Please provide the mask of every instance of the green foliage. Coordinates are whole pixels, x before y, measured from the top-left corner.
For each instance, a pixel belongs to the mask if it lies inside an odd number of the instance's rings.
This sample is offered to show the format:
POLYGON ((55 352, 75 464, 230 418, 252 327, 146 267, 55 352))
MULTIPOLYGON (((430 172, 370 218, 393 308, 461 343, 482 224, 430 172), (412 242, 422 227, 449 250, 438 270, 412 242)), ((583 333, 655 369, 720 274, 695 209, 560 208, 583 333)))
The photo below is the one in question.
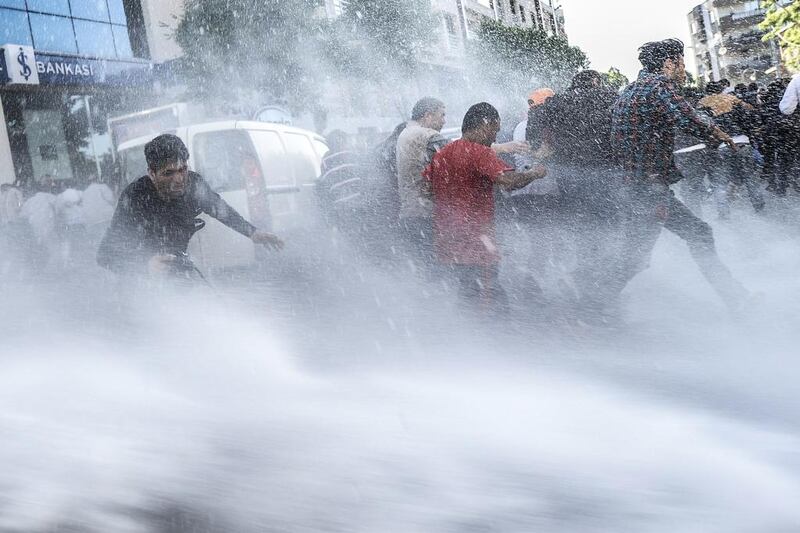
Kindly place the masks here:
POLYGON ((256 107, 265 102, 280 102, 295 110, 314 107, 321 86, 321 74, 315 66, 326 52, 327 19, 313 15, 320 6, 319 0, 295 0, 288 2, 281 0, 186 0, 184 15, 177 28, 174 37, 183 50, 183 76, 186 82, 190 97, 216 103, 228 103, 231 108, 256 107))
POLYGON ((619 91, 628 85, 629 85, 630 81, 620 70, 615 67, 611 67, 608 72, 604 75, 606 83, 615 91, 619 91))
POLYGON ((346 6, 343 14, 337 22, 336 30, 339 38, 339 53, 334 54, 343 72, 373 79, 384 79, 395 74, 407 75, 412 73, 417 69, 419 57, 434 40, 434 30, 438 22, 431 9, 430 0, 350 0, 346 6))
POLYGON ((800 1, 794 0, 785 5, 778 0, 761 0, 761 6, 766 9, 765 18, 760 27, 768 33, 764 37, 765 42, 776 38, 782 48, 784 64, 794 71, 800 71, 800 1))
POLYGON ((476 58, 480 76, 491 81, 506 92, 513 91, 516 95, 525 94, 532 88, 546 86, 559 89, 567 86, 578 71, 588 68, 589 64, 587 57, 578 47, 570 46, 566 40, 560 37, 549 36, 544 32, 530 28, 511 27, 492 20, 485 20, 477 29, 477 41, 471 44, 469 53, 476 58))

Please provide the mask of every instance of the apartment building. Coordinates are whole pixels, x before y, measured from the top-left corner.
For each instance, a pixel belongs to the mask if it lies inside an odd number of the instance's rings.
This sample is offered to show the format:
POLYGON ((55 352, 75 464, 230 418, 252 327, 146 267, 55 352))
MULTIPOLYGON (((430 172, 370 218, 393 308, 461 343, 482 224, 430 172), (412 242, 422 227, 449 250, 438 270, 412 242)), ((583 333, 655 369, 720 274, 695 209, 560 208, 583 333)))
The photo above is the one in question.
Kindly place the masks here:
POLYGON ((758 26, 763 20, 765 11, 758 0, 707 0, 690 11, 688 17, 694 54, 696 62, 698 79, 709 80, 729 79, 734 84, 739 83, 762 82, 781 74, 780 51, 775 43, 761 41, 764 33, 758 26))

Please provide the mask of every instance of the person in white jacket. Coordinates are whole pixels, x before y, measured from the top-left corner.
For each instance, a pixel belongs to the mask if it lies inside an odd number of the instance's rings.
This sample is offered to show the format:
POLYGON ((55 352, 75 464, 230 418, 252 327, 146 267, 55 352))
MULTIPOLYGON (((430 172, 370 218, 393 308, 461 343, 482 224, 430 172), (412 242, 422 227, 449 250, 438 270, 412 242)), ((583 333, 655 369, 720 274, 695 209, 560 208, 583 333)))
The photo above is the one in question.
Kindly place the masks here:
POLYGON ((66 268, 72 264, 78 255, 83 251, 82 247, 86 239, 86 232, 82 202, 82 192, 75 188, 71 184, 65 183, 63 191, 56 197, 55 204, 56 215, 61 237, 60 248, 61 267, 66 268))
POLYGON ((785 115, 792 115, 796 110, 800 101, 800 74, 796 74, 789 84, 779 105, 781 112, 785 115))
POLYGON ((96 176, 83 192, 81 201, 83 218, 89 240, 96 247, 99 243, 112 218, 116 204, 116 200, 110 187, 96 179, 96 176))
POLYGON ((41 190, 22 203, 21 216, 28 224, 34 238, 30 245, 32 252, 30 256, 31 266, 38 270, 45 268, 50 262, 51 258, 55 256, 58 246, 56 235, 56 227, 55 194, 41 190))

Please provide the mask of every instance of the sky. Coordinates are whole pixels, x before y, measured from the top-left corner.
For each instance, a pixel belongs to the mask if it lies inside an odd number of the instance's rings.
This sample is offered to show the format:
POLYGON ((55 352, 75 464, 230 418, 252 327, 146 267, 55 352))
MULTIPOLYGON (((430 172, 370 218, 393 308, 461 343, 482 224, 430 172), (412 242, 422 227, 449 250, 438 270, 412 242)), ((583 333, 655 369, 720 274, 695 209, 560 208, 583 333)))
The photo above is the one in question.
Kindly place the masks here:
MULTIPOLYGON (((630 78, 636 77, 640 67, 637 57, 637 48, 645 42, 677 36, 690 46, 687 15, 695 5, 701 4, 701 0, 560 0, 565 12, 566 30, 571 44, 578 46, 588 55, 593 69, 603 71, 615 66, 630 78)), ((694 72, 691 50, 686 51, 687 69, 694 72)))

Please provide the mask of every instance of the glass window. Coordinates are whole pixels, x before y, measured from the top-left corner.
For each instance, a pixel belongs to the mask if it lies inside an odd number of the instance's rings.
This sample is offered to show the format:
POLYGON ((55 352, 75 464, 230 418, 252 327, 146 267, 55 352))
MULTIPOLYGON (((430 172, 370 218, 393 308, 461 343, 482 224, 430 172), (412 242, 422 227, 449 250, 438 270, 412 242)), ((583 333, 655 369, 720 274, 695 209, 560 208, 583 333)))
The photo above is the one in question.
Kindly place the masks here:
POLYGON ((134 55, 131 47, 129 35, 127 28, 123 26, 113 25, 112 28, 116 46, 117 56, 121 58, 132 58, 134 55))
POLYGON ((24 12, 5 9, 0 9, 0 42, 13 44, 30 45, 32 44, 28 21, 28 15, 24 12))
POLYGON ((195 161, 197 172, 201 174, 213 189, 218 192, 244 189, 246 184, 246 177, 251 169, 248 165, 257 164, 257 159, 248 137, 243 131, 233 130, 197 134, 194 139, 195 161))
POLYGON ((0 0, 0 6, 11 7, 22 9, 26 9, 25 2, 24 0, 0 0))
MULTIPOLYGON (((257 151, 264 173, 265 182, 268 187, 295 186, 295 181, 292 175, 291 165, 277 131, 250 130, 250 134, 254 145, 257 151)), ((294 195, 286 193, 269 194, 269 207, 272 217, 279 226, 282 217, 291 215, 294 211, 294 195)))
POLYGON ((33 38, 34 46, 40 50, 56 51, 73 53, 77 53, 75 38, 71 19, 62 17, 29 13, 30 21, 33 34, 33 38))
POLYGON ((286 149, 290 157, 295 174, 298 183, 307 184, 315 182, 320 173, 320 160, 314 151, 313 147, 310 140, 306 135, 294 133, 286 133, 283 135, 286 145, 286 149))
POLYGON ((69 16, 70 12, 68 0, 27 0, 28 8, 31 11, 69 16))
POLYGON ((111 22, 118 24, 127 25, 127 20, 124 9, 123 0, 107 0, 108 7, 109 9, 111 22))
POLYGON ((148 170, 143 146, 138 146, 123 151, 121 155, 121 168, 123 176, 124 185, 131 183, 137 179, 148 174, 148 170))
POLYGON ((105 22, 109 22, 109 14, 106 0, 71 0, 71 6, 72 16, 75 17, 105 22))
POLYGON ((85 21, 76 19, 74 22, 75 31, 77 39, 79 53, 87 55, 102 57, 115 57, 114 39, 110 25, 96 22, 85 21))

